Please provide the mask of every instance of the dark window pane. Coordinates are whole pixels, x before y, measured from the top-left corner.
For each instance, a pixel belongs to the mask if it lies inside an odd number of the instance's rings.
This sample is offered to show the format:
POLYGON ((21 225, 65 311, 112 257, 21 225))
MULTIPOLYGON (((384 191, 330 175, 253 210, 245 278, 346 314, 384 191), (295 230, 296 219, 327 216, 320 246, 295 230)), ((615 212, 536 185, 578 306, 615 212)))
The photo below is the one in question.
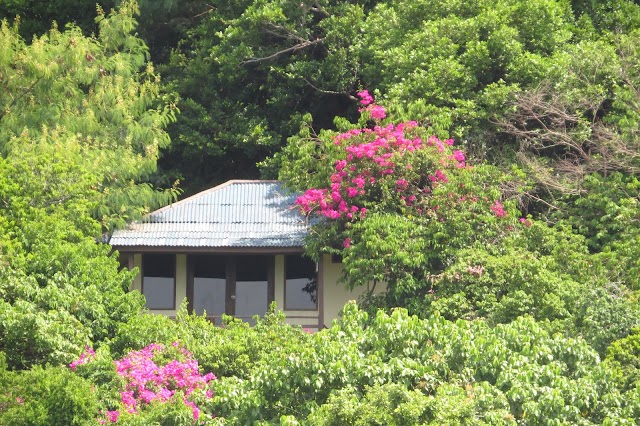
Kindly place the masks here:
POLYGON ((208 317, 219 317, 225 312, 226 302, 226 268, 224 256, 195 256, 193 261, 194 271, 193 306, 196 313, 200 316, 205 310, 208 317))
POLYGON ((271 256, 238 256, 236 259, 235 316, 248 320, 255 315, 262 315, 268 310, 268 263, 273 260, 271 256))
POLYGON ((142 287, 146 300, 146 306, 150 309, 175 309, 175 255, 153 254, 147 254, 143 256, 143 276, 142 287))
POLYGON ((311 310, 317 308, 317 295, 316 264, 311 260, 302 256, 288 255, 285 260, 286 268, 285 295, 285 309, 298 310, 311 310))
POLYGON ((272 258, 269 256, 236 256, 236 281, 263 281, 266 283, 267 279, 268 263, 272 258))

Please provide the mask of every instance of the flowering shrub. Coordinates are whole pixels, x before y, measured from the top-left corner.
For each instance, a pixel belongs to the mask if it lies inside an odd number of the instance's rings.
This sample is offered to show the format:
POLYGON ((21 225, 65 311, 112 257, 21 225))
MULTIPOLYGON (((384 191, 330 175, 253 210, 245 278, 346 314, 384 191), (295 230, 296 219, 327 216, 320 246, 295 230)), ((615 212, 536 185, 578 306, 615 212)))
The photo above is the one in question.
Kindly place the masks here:
MULTIPOLYGON (((123 411, 133 415, 137 414, 153 403, 174 403, 180 399, 191 411, 195 422, 201 418, 201 410, 195 401, 212 398, 212 392, 207 387, 208 383, 216 377, 211 373, 200 375, 198 362, 189 351, 175 341, 172 345, 151 344, 141 350, 129 352, 126 356, 119 360, 114 361, 116 371, 121 380, 122 387, 119 393, 120 397, 120 408, 106 411, 101 423, 111 422, 116 423, 123 411)), ((80 365, 85 364, 96 356, 92 349, 88 348, 77 361, 71 362, 70 367, 74 370, 80 365)))
MULTIPOLYGON (((443 218, 437 211, 444 207, 439 204, 441 200, 434 196, 434 189, 440 185, 449 183, 451 174, 456 174, 458 169, 470 169, 463 152, 452 148, 455 143, 451 139, 443 141, 434 136, 423 139, 423 131, 414 120, 398 124, 377 125, 372 128, 355 129, 336 135, 333 143, 342 148, 343 157, 335 161, 329 188, 311 188, 298 198, 296 203, 306 215, 313 212, 333 220, 341 219, 352 220, 364 218, 371 205, 414 215, 425 215, 443 218)), ((383 107, 375 104, 370 94, 365 90, 358 94, 362 107, 359 111, 368 114, 378 122, 387 116, 383 107)), ((459 203, 478 202, 478 197, 472 194, 466 195, 462 186, 455 189, 460 195, 452 202, 446 201, 451 208, 459 203)), ((489 210, 497 217, 506 217, 507 213, 499 199, 495 199, 489 210)), ((448 192, 447 197, 453 199, 455 194, 448 192)))
POLYGON ((441 140, 428 134, 415 120, 396 124, 380 121, 387 117, 384 108, 376 104, 368 91, 361 91, 359 95, 362 114, 374 120, 374 125, 351 129, 335 135, 326 151, 333 152, 332 167, 325 186, 307 189, 295 202, 303 214, 324 217, 325 221, 316 227, 317 232, 308 245, 312 255, 325 251, 343 254, 346 282, 353 286, 370 281, 385 281, 394 289, 414 296, 419 288, 428 290, 427 277, 449 263, 456 250, 478 241, 496 239, 519 224, 512 202, 505 201, 497 183, 506 178, 493 167, 469 165, 463 151, 454 148, 454 140, 441 140))

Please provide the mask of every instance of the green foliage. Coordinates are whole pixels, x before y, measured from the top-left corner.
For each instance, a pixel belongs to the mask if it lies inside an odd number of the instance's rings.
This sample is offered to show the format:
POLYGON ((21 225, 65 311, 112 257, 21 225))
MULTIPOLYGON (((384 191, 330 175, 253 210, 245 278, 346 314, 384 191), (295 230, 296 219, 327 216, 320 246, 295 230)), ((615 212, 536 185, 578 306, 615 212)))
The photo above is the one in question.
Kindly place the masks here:
POLYGON ((192 426, 198 424, 194 419, 191 409, 178 399, 175 399, 169 402, 157 403, 151 403, 147 409, 140 413, 133 414, 125 412, 120 415, 117 423, 130 426, 143 426, 152 424, 162 426, 192 426))
POLYGON ((638 407, 633 398, 633 390, 626 392, 616 388, 613 372, 602 366, 597 355, 584 341, 551 335, 530 317, 522 317, 509 324, 492 327, 482 321, 449 321, 437 316, 424 320, 409 316, 401 308, 388 315, 380 312, 369 322, 366 315, 352 304, 344 308, 344 317, 329 329, 312 335, 307 344, 294 343, 254 363, 250 381, 233 377, 220 379, 214 385, 214 400, 210 410, 232 424, 245 424, 257 421, 285 424, 326 424, 544 424, 553 420, 569 424, 623 423, 632 421, 638 407))
POLYGON ((469 385, 444 384, 438 388, 435 394, 428 396, 418 389, 408 391, 404 385, 389 383, 383 385, 365 386, 365 394, 359 395, 353 388, 344 388, 333 393, 325 404, 311 414, 306 424, 313 425, 398 425, 418 424, 431 425, 454 424, 499 425, 516 425, 515 421, 510 412, 506 397, 484 381, 473 386, 469 385))
POLYGON ((218 377, 233 376, 240 378, 248 378, 252 367, 257 361, 282 348, 288 341, 293 344, 304 341, 309 335, 298 328, 294 328, 284 324, 284 315, 272 306, 269 312, 263 317, 258 319, 255 326, 251 327, 246 323, 227 316, 224 327, 216 327, 204 317, 187 313, 186 303, 183 303, 175 320, 160 315, 148 314, 138 316, 122 324, 115 337, 109 345, 115 357, 122 356, 130 350, 138 350, 152 343, 161 343, 168 345, 177 341, 182 342, 194 355, 203 371, 213 371, 218 377))
MULTIPOLYGON (((512 203, 499 204, 503 189, 511 186, 509 195, 514 196, 523 174, 514 167, 510 176, 489 165, 447 168, 447 153, 442 142, 439 150, 431 152, 427 146, 405 153, 401 148, 390 152, 391 169, 380 172, 374 162, 387 153, 376 147, 371 155, 360 152, 388 142, 402 145, 391 134, 373 137, 381 125, 370 132, 358 129, 338 134, 326 131, 314 139, 305 130, 281 153, 287 160, 280 174, 295 188, 311 183, 327 189, 323 201, 328 205, 340 195, 343 181, 352 186, 363 174, 367 180, 362 194, 341 195, 348 203, 367 208, 366 215, 333 218, 335 207, 321 209, 322 214, 330 218, 317 221, 307 245, 307 252, 314 258, 325 252, 342 254, 343 260, 343 281, 351 288, 369 283, 386 283, 386 291, 379 296, 364 295, 369 312, 401 306, 422 318, 437 312, 451 320, 484 318, 491 324, 508 323, 523 315, 531 315, 550 331, 582 337, 603 356, 610 343, 627 335, 640 321, 637 296, 630 292, 637 280, 637 233, 631 224, 637 215, 634 179, 612 173, 610 181, 628 182, 627 186, 617 185, 609 189, 595 176, 590 177, 595 191, 581 199, 569 198, 557 215, 565 218, 589 238, 576 235, 568 223, 562 222, 551 228, 548 224, 519 216, 512 203), (596 233, 606 244, 607 252, 590 254, 587 243, 597 242, 596 233), (443 180, 433 176, 436 167, 447 178, 443 180), (399 182, 406 190, 406 196, 400 197, 399 182), (311 167, 311 173, 301 174, 304 167, 311 167), (584 209, 586 221, 582 223, 580 213, 584 209), (427 177, 437 183, 429 186, 427 177)), ((297 201, 305 212, 313 215, 319 190, 311 189, 297 201)), ((429 130, 418 129, 418 136, 429 130)))
POLYGON ((0 389, 0 423, 8 425, 28 425, 32 426, 41 425, 83 425, 92 424, 98 413, 98 400, 90 382, 81 378, 65 367, 50 367, 45 369, 38 367, 28 371, 16 372, 6 372, 2 360, 2 353, 0 351, 0 389))
POLYGON ((42 362, 50 362, 54 365, 71 362, 90 341, 99 342, 115 334, 118 323, 138 314, 144 303, 140 295, 127 292, 134 274, 127 272, 118 272, 119 264, 109 247, 97 244, 94 236, 99 233, 100 226, 90 215, 92 202, 82 197, 86 173, 59 154, 54 154, 45 161, 48 150, 24 161, 0 159, 0 199, 4 204, 0 219, 0 291, 2 297, 0 343, 0 348, 11 348, 8 359, 12 368, 19 368, 42 362))
MULTIPOLYGON (((183 343, 203 368, 221 377, 205 410, 218 417, 212 424, 355 425, 384 424, 634 424, 640 416, 639 342, 640 236, 637 231, 639 106, 638 75, 640 9, 634 1, 412 0, 366 1, 142 1, 141 33, 152 45, 151 52, 166 60, 171 45, 177 45, 163 71, 168 78, 164 88, 149 61, 149 48, 135 35, 138 5, 126 0, 110 14, 114 2, 102 2, 95 22, 92 3, 63 0, 40 2, 14 0, 0 4, 0 58, 0 424, 93 424, 118 403, 121 384, 112 361, 151 343, 183 343), (334 131, 373 127, 367 116, 354 125, 357 89, 370 86, 399 118, 418 118, 422 135, 455 135, 468 150, 474 167, 455 170, 422 201, 433 215, 420 215, 394 192, 398 177, 419 183, 441 164, 429 155, 393 159, 407 172, 381 183, 365 202, 369 213, 361 220, 320 227, 308 246, 311 253, 342 253, 348 285, 387 281, 389 292, 370 301, 366 313, 349 304, 332 328, 312 334, 284 325, 283 315, 273 310, 253 327, 227 317, 223 329, 181 308, 176 320, 144 313, 142 295, 128 291, 134 272, 120 271, 116 254, 97 242, 103 233, 173 199, 177 190, 156 191, 148 179, 172 185, 176 177, 186 178, 191 191, 232 176, 258 177, 256 162, 274 156, 261 165, 263 174, 279 174, 294 190, 327 186, 341 148, 333 143, 334 131), (516 198, 527 208, 527 195, 538 201, 528 206, 534 214, 553 204, 552 228, 540 220, 517 222, 516 198), (96 358, 72 372, 64 365, 78 358, 86 345, 96 348, 96 358), (519 161, 527 173, 482 164, 486 157, 501 165, 519 161), (176 111, 172 91, 179 92, 182 117, 170 127, 176 111), (541 185, 524 195, 517 191, 527 179, 541 185), (504 218, 490 210, 496 200, 504 202, 504 218), (456 203, 469 195, 479 199, 477 204, 456 203), (162 172, 154 175, 163 148, 162 172), (20 25, 9 23, 19 13, 20 25)), ((183 404, 153 404, 138 415, 121 413, 121 424, 193 425, 193 412, 183 404)))
POLYGON ((612 343, 607 350, 607 354, 604 363, 610 368, 618 373, 620 379, 624 385, 624 389, 632 389, 640 384, 640 328, 636 328, 633 333, 623 339, 618 340, 612 343))
POLYGON ((21 36, 26 40, 30 40, 35 36, 40 36, 50 30, 54 24, 63 29, 68 24, 75 25, 82 29, 85 35, 97 32, 97 27, 94 19, 96 9, 96 5, 106 10, 113 8, 117 0, 98 0, 94 1, 74 0, 56 0, 44 2, 36 0, 7 0, 0 3, 0 20, 18 21, 21 36))
POLYGON ((506 238, 499 245, 462 250, 456 261, 441 274, 434 278, 433 293, 426 295, 423 306, 416 300, 416 313, 421 308, 428 312, 436 311, 450 319, 464 318, 469 319, 484 318, 491 324, 508 323, 523 315, 530 315, 544 324, 547 329, 571 336, 581 336, 602 355, 611 342, 627 335, 632 328, 640 323, 640 309, 629 291, 614 284, 606 265, 601 264, 598 256, 589 254, 583 238, 573 235, 569 227, 550 228, 541 222, 537 222, 506 238))
MULTIPOLYGON (((83 198, 105 227, 137 217, 144 211, 144 206, 154 207, 170 199, 171 193, 161 194, 137 183, 154 171, 159 147, 168 145, 169 139, 163 129, 174 117, 174 109, 167 99, 159 99, 159 81, 150 64, 140 73, 146 61, 147 49, 143 42, 131 34, 136 24, 137 6, 131 2, 124 2, 117 13, 99 16, 100 31, 97 38, 84 37, 78 29, 73 27, 63 32, 54 29, 27 45, 5 21, 0 26, 0 67, 3 71, 0 75, 0 151, 10 164, 34 164, 44 168, 57 178, 53 203, 62 204, 70 198, 83 198), (62 162, 77 179, 68 180, 52 166, 62 162), (53 157, 53 164, 46 163, 53 157)), ((43 190, 35 186, 24 190, 43 190)))
POLYGON ((170 62, 161 69, 168 82, 168 88, 181 96, 179 120, 170 129, 174 143, 160 162, 166 175, 183 178, 191 191, 234 177, 256 178, 259 174, 256 164, 277 151, 298 128, 303 114, 311 113, 320 127, 330 126, 333 115, 353 112, 352 93, 357 86, 357 56, 352 53, 352 39, 357 37, 364 15, 362 6, 344 1, 319 2, 306 1, 262 2, 250 1, 234 2, 217 1, 209 3, 213 9, 188 34, 173 53, 170 62))
POLYGON ((143 42, 131 34, 135 27, 136 3, 124 2, 118 11, 99 18, 100 33, 94 38, 84 37, 76 27, 62 32, 54 29, 27 45, 6 22, 0 23, 0 220, 0 294, 3 300, 0 309, 0 350, 6 350, 10 368, 23 368, 46 362, 56 365, 69 363, 91 342, 98 344, 114 336, 120 324, 138 315, 144 304, 140 294, 128 292, 134 272, 120 272, 116 254, 107 245, 97 244, 104 230, 139 216, 150 208, 170 199, 172 192, 160 193, 139 182, 154 170, 159 146, 169 142, 163 127, 172 119, 173 109, 159 94, 159 82, 150 65, 142 72, 147 52, 143 42))
POLYGON ((370 115, 365 112, 357 125, 343 122, 338 124, 351 129, 338 133, 324 130, 317 138, 304 129, 280 154, 284 162, 279 176, 293 189, 309 189, 297 200, 301 211, 315 221, 313 231, 306 242, 307 255, 318 259, 322 253, 341 254, 343 259, 343 281, 351 288, 369 283, 387 283, 384 307, 402 306, 417 314, 423 307, 419 301, 431 291, 432 278, 453 262, 464 248, 498 245, 502 239, 526 226, 517 220, 519 216, 513 201, 508 199, 520 186, 518 171, 514 166, 512 174, 503 173, 498 168, 486 164, 466 165, 464 153, 450 147, 453 141, 442 142, 429 134, 430 129, 418 126, 416 122, 394 124, 378 121, 372 130, 364 124, 370 115), (503 194, 503 188, 511 185, 511 194, 503 194), (312 190, 303 186, 313 184, 312 190))
POLYGON ((584 26, 590 26, 604 32, 609 31, 616 33, 622 33, 637 29, 640 25, 640 11, 637 6, 636 2, 628 0, 613 0, 604 2, 595 0, 572 0, 571 3, 575 17, 580 18, 580 24, 584 26))
POLYGON ((501 101, 492 98, 502 92, 499 88, 509 88, 506 93, 513 94, 521 87, 536 84, 538 76, 544 75, 548 55, 570 40, 571 15, 565 2, 548 1, 531 3, 518 1, 492 2, 485 1, 447 2, 426 0, 417 2, 397 1, 381 3, 367 19, 362 54, 367 59, 363 71, 367 86, 376 88, 395 104, 408 105, 411 116, 423 118, 433 126, 435 133, 442 137, 449 135, 462 139, 478 131, 484 120, 501 111, 487 108, 491 102, 499 107, 501 101))
POLYGON ((571 224, 577 233, 586 236, 591 251, 600 251, 613 242, 628 238, 637 220, 637 206, 640 193, 640 183, 636 177, 626 176, 621 173, 614 173, 606 177, 599 175, 590 175, 585 178, 584 184, 585 194, 581 196, 567 196, 560 205, 561 210, 555 214, 555 218, 563 218, 567 223, 571 224))

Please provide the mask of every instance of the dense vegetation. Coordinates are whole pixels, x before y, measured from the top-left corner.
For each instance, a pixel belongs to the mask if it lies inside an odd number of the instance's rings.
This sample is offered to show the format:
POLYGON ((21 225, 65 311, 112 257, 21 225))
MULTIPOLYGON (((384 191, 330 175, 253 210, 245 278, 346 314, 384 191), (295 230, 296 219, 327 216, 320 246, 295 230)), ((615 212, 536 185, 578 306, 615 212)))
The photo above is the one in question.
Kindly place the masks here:
POLYGON ((142 1, 99 1, 97 9, 85 2, 13 0, 0 5, 0 425, 161 424, 402 425, 415 424, 637 424, 640 414, 640 183, 638 179, 640 117, 640 7, 633 1, 342 0, 142 1), (146 313, 141 294, 128 291, 134 273, 120 269, 116 253, 100 241, 112 229, 176 198, 230 178, 278 177, 299 193, 300 214, 324 217, 308 242, 308 255, 337 254, 343 256, 343 284, 352 287, 384 281, 388 292, 346 306, 342 318, 329 329, 313 334, 286 325, 275 308, 253 328, 230 318, 222 329, 182 308, 176 321, 146 313))

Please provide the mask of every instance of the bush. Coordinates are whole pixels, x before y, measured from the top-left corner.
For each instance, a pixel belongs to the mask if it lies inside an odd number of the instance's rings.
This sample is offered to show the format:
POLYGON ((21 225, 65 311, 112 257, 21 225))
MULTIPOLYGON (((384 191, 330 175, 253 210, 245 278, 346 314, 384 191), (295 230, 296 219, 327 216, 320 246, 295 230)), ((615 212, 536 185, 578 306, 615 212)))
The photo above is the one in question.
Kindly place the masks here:
MULTIPOLYGON (((55 367, 43 368, 38 366, 29 371, 12 372, 0 371, 0 424, 8 425, 43 426, 57 425, 82 426, 93 423, 98 413, 98 402, 92 384, 88 381, 78 376, 66 367, 55 367)), ((4 359, 0 353, 0 369, 4 359)))
POLYGON ((613 342, 607 349, 607 354, 604 363, 610 368, 618 373, 621 381, 626 389, 631 389, 635 387, 640 387, 640 328, 636 328, 633 333, 625 338, 613 342))
POLYGON ((448 321, 438 315, 422 320, 399 308, 390 315, 380 312, 371 320, 353 304, 345 306, 343 319, 329 329, 311 335, 308 342, 293 342, 263 357, 254 364, 248 380, 235 377, 222 378, 214 383, 214 397, 208 409, 232 424, 285 421, 292 424, 410 424, 415 421, 427 424, 455 424, 475 419, 484 419, 485 424, 545 424, 552 420, 567 424, 609 423, 614 424, 630 422, 638 409, 633 390, 618 389, 613 372, 600 363, 598 354, 583 340, 550 334, 531 317, 521 317, 510 323, 492 327, 483 321, 448 321))

